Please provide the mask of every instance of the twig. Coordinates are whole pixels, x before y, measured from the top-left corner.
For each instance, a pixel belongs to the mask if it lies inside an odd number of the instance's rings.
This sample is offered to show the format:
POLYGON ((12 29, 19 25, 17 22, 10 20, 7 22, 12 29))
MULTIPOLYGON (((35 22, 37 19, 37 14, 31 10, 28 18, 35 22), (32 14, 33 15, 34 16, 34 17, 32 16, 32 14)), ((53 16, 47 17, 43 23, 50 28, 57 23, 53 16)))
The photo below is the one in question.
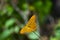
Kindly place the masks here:
POLYGON ((12 0, 11 3, 13 7, 20 15, 24 20, 26 24, 27 21, 27 16, 23 14, 23 11, 18 8, 17 5, 16 6, 12 0))

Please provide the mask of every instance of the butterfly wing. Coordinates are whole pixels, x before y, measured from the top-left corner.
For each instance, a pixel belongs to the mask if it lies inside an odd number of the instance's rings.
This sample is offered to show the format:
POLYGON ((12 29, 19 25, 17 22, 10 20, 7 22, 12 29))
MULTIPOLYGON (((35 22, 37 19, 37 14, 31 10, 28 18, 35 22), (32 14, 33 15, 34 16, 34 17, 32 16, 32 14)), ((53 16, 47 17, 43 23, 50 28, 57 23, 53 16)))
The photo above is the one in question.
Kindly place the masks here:
POLYGON ((30 19, 26 25, 32 29, 34 30, 36 27, 36 15, 33 15, 30 19))
POLYGON ((26 26, 20 31, 20 34, 23 34, 28 33, 32 31, 31 28, 30 28, 26 26))
POLYGON ((21 28, 23 29, 19 32, 22 34, 31 32, 35 30, 36 30, 36 17, 37 16, 33 15, 28 22, 24 28, 21 28))

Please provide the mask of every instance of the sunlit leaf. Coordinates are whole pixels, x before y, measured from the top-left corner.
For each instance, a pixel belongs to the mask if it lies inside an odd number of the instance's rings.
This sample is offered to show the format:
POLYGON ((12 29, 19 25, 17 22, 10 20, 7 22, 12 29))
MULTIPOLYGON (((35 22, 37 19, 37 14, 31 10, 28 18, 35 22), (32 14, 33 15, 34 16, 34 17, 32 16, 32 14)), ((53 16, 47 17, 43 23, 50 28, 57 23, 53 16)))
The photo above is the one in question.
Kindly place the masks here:
POLYGON ((0 39, 4 39, 11 35, 14 31, 14 29, 12 27, 10 30, 6 30, 0 35, 0 39))
POLYGON ((56 37, 59 38, 60 38, 60 30, 57 30, 55 33, 56 37))
POLYGON ((35 10, 34 6, 30 6, 29 8, 32 12, 33 11, 35 10))
POLYGON ((13 18, 9 19, 5 22, 5 27, 8 28, 8 27, 13 25, 15 23, 15 19, 13 18))
POLYGON ((29 34, 28 35, 29 38, 32 39, 39 39, 39 33, 36 31, 33 32, 29 34))
POLYGON ((15 26, 14 30, 16 34, 17 33, 18 33, 20 28, 18 27, 20 26, 15 26))
POLYGON ((50 40, 57 40, 57 38, 50 38, 50 40))

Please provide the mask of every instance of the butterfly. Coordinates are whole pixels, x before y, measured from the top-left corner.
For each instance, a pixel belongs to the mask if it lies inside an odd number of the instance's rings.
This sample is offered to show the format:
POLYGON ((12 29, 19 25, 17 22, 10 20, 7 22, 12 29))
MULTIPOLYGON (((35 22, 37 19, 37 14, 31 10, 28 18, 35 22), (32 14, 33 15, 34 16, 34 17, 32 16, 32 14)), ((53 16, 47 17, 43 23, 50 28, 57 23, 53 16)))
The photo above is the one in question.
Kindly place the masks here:
POLYGON ((26 26, 25 26, 21 29, 20 34, 30 33, 31 32, 36 30, 36 25, 37 27, 36 22, 36 15, 33 15, 27 23, 26 26))

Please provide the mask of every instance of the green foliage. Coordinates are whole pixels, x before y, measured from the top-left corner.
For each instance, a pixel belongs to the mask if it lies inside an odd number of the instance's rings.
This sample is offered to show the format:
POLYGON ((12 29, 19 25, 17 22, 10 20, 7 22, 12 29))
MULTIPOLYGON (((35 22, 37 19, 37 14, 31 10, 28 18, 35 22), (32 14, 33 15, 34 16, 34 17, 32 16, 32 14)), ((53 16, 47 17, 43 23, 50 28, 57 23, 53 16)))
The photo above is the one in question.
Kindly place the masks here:
POLYGON ((1 10, 1 15, 3 15, 7 14, 8 16, 12 15, 13 9, 10 5, 6 4, 7 5, 4 5, 2 12, 1 10))
POLYGON ((42 3, 43 5, 42 1, 37 1, 39 2, 34 3, 35 8, 40 10, 42 7, 42 3))
POLYGON ((39 32, 37 30, 33 32, 29 34, 28 33, 28 37, 31 39, 39 39, 40 35, 39 37, 39 32))
POLYGON ((24 10, 28 9, 28 4, 27 3, 23 3, 22 6, 23 11, 24 10))
POLYGON ((14 32, 17 33, 18 33, 20 28, 17 26, 14 28, 14 32))
POLYGON ((11 35, 14 31, 14 29, 12 27, 9 31, 8 29, 6 30, 1 34, 0 35, 0 40, 2 40, 6 38, 11 35))
MULTIPOLYGON (((36 11, 36 13, 38 14, 39 23, 40 23, 40 25, 45 22, 44 21, 46 17, 47 16, 48 16, 51 9, 52 3, 51 0, 45 0, 45 3, 42 0, 32 0, 33 1, 33 3, 31 3, 31 5, 26 0, 19 0, 17 1, 17 0, 13 0, 13 2, 15 2, 16 1, 16 3, 14 3, 17 6, 17 9, 15 9, 15 6, 13 7, 11 2, 12 0, 5 0, 5 1, 3 0, 5 3, 0 11, 0 31, 2 32, 0 33, 0 40, 13 40, 11 36, 14 36, 13 38, 16 39, 16 37, 13 34, 17 34, 17 35, 20 35, 18 37, 23 39, 25 37, 23 36, 23 38, 22 38, 21 34, 19 34, 20 29, 23 28, 25 25, 24 23, 25 22, 25 20, 23 20, 23 17, 27 20, 30 15, 30 14, 32 14, 32 13, 29 13, 30 11, 36 11), (20 14, 25 14, 22 16, 20 14), (18 4, 16 4, 18 2, 18 4), (20 9, 19 11, 18 9, 20 9), (21 12, 21 11, 23 11, 21 12), (25 15, 27 15, 25 16, 25 15), (26 16, 28 16, 26 17, 26 16), (15 18, 17 18, 15 19, 15 18), (16 20, 17 19, 17 21, 16 20), (18 11, 17 10, 18 10, 18 11)), ((60 20, 59 23, 57 25, 55 25, 56 27, 54 29, 56 37, 55 38, 52 37, 50 38, 51 40, 59 40, 60 39, 60 20), (59 29, 58 28, 59 28, 59 29)), ((32 40, 35 39, 35 40, 38 40, 38 36, 37 35, 39 35, 39 31, 38 32, 37 31, 35 31, 37 34, 36 36, 33 32, 29 34, 27 34, 28 38, 32 40)), ((30 2, 30 1, 29 1, 30 2)), ((0 5, 1 6, 1 5, 0 5)))
POLYGON ((8 14, 8 16, 12 15, 13 9, 11 6, 7 5, 7 9, 6 7, 8 14))

